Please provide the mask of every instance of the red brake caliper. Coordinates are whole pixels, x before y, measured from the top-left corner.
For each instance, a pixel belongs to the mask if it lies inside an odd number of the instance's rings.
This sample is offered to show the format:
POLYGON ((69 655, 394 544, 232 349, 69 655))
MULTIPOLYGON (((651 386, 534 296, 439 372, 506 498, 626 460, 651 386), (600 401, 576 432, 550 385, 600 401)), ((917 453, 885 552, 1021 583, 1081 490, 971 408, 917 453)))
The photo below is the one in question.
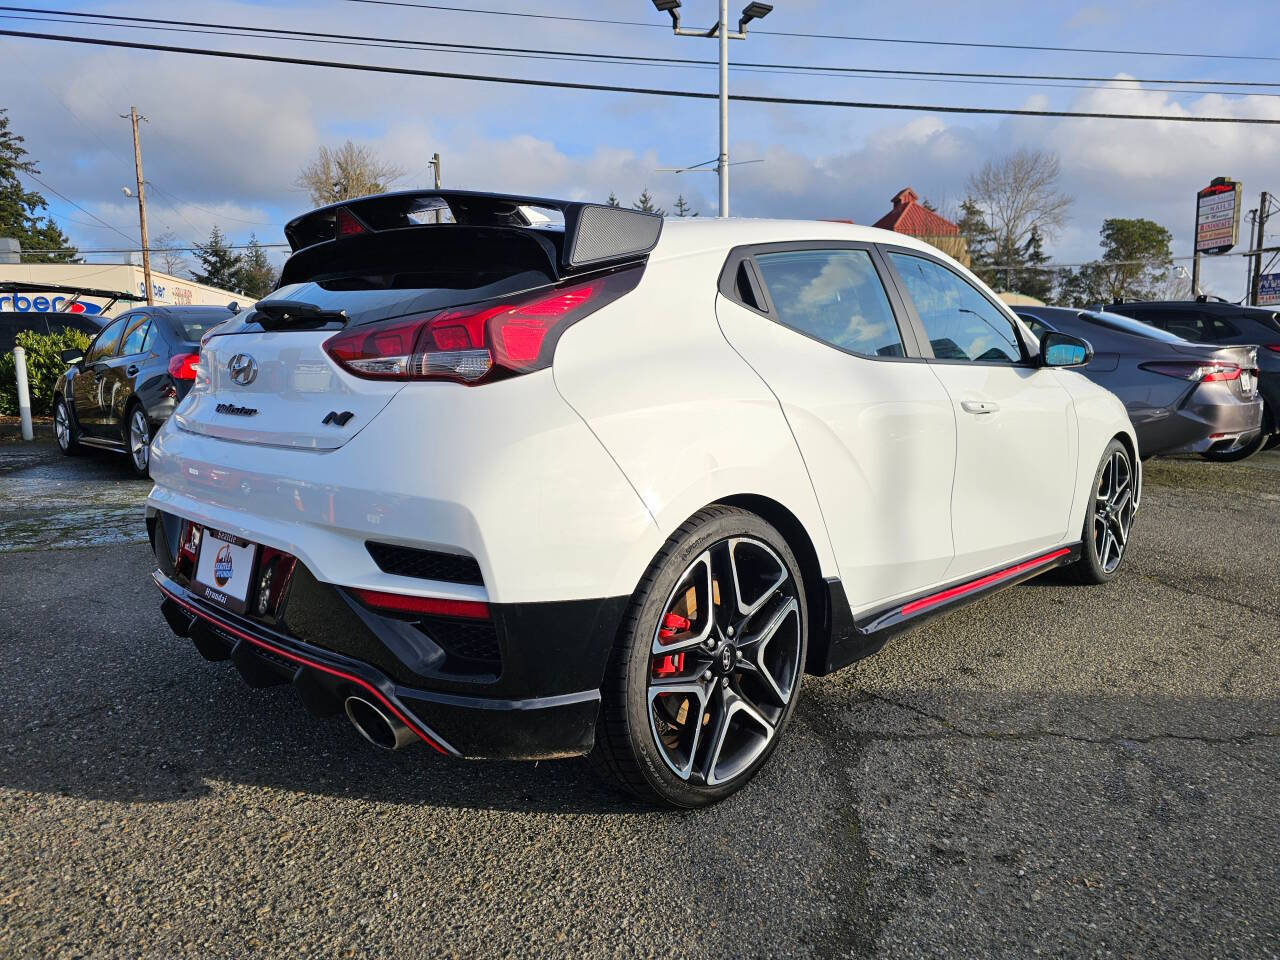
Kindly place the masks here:
MULTIPOLYGON (((658 633, 659 643, 665 643, 674 638, 677 634, 688 630, 691 624, 689 619, 673 612, 669 612, 665 616, 658 633)), ((674 654, 666 654, 655 660, 653 667, 653 676, 661 678, 677 675, 684 670, 684 652, 674 654)))

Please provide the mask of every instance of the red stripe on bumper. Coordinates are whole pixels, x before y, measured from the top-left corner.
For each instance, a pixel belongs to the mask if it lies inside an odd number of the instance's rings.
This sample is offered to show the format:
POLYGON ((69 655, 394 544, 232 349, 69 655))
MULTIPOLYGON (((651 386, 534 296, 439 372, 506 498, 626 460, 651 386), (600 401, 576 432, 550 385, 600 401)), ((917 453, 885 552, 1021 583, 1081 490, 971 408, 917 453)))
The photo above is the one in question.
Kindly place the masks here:
POLYGON ((450 751, 406 716, 372 685, 358 677, 301 656, 254 637, 199 609, 157 584, 163 594, 194 615, 243 640, 304 666, 316 669, 358 685, 372 695, 390 712, 433 749, 444 755, 453 755, 450 751))

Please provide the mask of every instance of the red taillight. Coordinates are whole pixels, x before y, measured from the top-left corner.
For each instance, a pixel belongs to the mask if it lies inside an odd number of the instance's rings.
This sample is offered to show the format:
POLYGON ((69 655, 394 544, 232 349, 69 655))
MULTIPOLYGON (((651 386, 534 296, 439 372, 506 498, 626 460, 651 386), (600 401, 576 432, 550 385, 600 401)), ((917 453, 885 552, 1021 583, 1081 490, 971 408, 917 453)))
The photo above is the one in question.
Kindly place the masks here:
POLYGON ((171 356, 168 365, 168 372, 175 380, 194 380, 196 376, 196 369, 199 359, 199 353, 187 353, 171 356))
POLYGON ((1280 342, 1275 344, 1268 344, 1264 345, 1265 350, 1266 349, 1280 354, 1280 342))
POLYGON ((452 309, 433 315, 407 318, 354 327, 336 335, 325 343, 326 352, 345 370, 361 378, 403 380, 450 380, 471 384, 548 367, 556 340, 565 328, 633 289, 640 279, 640 270, 628 270, 551 291, 524 297, 452 309))
POLYGON ((352 593, 363 602, 374 608, 399 613, 410 613, 471 619, 489 619, 488 603, 476 601, 467 601, 417 596, 364 589, 352 589, 352 593))
POLYGON ((1207 363, 1183 362, 1157 362, 1141 364, 1141 368, 1164 375, 1196 382, 1227 381, 1239 379, 1242 369, 1236 364, 1211 362, 1207 363))

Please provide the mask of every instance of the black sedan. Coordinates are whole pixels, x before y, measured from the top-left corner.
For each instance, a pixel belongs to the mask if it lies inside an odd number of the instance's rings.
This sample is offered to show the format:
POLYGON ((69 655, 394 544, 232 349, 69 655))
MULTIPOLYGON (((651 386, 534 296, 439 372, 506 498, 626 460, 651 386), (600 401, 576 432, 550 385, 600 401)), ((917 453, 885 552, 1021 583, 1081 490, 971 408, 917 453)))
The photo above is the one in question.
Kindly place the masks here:
POLYGON ((75 351, 67 351, 62 358, 71 365, 55 389, 54 424, 57 441, 64 454, 76 454, 85 446, 126 453, 135 472, 142 478, 148 475, 151 438, 191 387, 195 377, 201 337, 205 332, 233 315, 227 307, 149 307, 132 310, 107 323, 82 357, 75 351))
POLYGON ((1018 307, 1017 312, 1039 337, 1052 330, 1087 340, 1095 352, 1080 372, 1122 399, 1135 429, 1142 457, 1178 453, 1200 453, 1208 459, 1222 461, 1240 459, 1257 449, 1255 442, 1262 427, 1263 402, 1258 393, 1257 347, 1197 344, 1124 316, 1104 312, 1050 307, 1018 307))

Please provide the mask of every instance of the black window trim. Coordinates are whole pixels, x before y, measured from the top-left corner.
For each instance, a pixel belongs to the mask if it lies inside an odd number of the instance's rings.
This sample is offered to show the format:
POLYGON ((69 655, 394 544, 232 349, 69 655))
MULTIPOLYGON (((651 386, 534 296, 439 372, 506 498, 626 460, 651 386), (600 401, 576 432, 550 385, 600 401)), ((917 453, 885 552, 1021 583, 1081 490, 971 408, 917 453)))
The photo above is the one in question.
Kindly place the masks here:
POLYGON ((774 322, 784 329, 843 354, 865 360, 890 363, 923 362, 927 359, 921 354, 915 328, 911 324, 895 285, 890 281, 887 266, 876 244, 867 242, 815 239, 800 241, 786 241, 744 245, 731 249, 719 277, 719 290, 722 295, 740 306, 774 322), (867 253, 883 289, 905 353, 902 357, 871 355, 847 349, 782 322, 755 260, 757 254, 813 251, 818 252, 836 250, 861 250, 867 253), (737 278, 739 269, 744 263, 747 267, 747 276, 753 287, 753 295, 762 296, 764 305, 760 308, 744 302, 737 294, 737 278))
POLYGON ((943 259, 920 249, 893 244, 881 244, 883 260, 897 289, 921 347, 921 354, 927 363, 948 364, 964 364, 1008 368, 1039 368, 1039 344, 1011 307, 997 298, 993 299, 943 259), (1022 359, 1014 362, 989 360, 978 360, 936 357, 923 324, 907 291, 905 284, 889 256, 892 252, 929 261, 949 271, 966 284, 1010 321, 1017 335, 1022 359))

